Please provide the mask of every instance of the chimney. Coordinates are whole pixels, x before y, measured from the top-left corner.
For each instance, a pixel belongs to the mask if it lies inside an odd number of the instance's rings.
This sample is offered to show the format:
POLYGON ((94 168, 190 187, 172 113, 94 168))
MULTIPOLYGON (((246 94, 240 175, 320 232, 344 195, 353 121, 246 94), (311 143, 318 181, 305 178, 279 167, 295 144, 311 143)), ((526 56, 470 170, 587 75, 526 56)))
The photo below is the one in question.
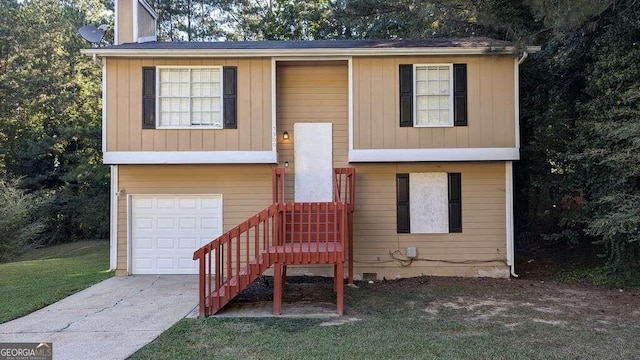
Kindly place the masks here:
POLYGON ((156 24, 157 15, 151 6, 144 0, 114 0, 115 16, 114 45, 128 43, 157 41, 156 24))

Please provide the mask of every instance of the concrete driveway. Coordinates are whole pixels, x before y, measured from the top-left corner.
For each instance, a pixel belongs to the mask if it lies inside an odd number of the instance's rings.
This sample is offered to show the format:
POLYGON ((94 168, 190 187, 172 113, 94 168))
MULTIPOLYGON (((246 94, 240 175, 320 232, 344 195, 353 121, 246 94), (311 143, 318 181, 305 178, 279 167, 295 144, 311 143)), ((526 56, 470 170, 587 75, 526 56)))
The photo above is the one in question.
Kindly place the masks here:
POLYGON ((53 342, 53 359, 124 359, 151 341, 178 321, 193 311, 197 304, 197 276, 175 275, 149 275, 111 278, 24 317, 0 325, 0 342, 53 342))

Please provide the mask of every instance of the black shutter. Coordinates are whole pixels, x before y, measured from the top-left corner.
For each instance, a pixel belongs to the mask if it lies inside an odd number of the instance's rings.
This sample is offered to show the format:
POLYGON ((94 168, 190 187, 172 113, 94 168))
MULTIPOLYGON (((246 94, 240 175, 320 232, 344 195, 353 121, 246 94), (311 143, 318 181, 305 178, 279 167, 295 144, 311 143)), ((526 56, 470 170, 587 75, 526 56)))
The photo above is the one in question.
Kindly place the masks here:
POLYGON ((403 65, 399 65, 399 86, 400 92, 399 96, 400 106, 400 127, 413 127, 413 65, 409 64, 405 64, 403 65))
POLYGON ((467 64, 453 64, 454 98, 454 126, 467 126, 467 64))
POLYGON ((224 128, 237 129, 237 67, 233 66, 225 66, 223 69, 223 108, 224 128))
POLYGON ((410 211, 409 204, 410 200, 409 193, 409 174, 396 174, 397 200, 397 233, 410 233, 410 211))
POLYGON ((448 192, 449 214, 449 233, 458 233, 462 232, 462 228, 461 195, 461 173, 448 173, 448 192))
POLYGON ((156 67, 143 67, 142 70, 142 126, 143 129, 155 129, 156 122, 156 118, 155 114, 156 110, 156 67))

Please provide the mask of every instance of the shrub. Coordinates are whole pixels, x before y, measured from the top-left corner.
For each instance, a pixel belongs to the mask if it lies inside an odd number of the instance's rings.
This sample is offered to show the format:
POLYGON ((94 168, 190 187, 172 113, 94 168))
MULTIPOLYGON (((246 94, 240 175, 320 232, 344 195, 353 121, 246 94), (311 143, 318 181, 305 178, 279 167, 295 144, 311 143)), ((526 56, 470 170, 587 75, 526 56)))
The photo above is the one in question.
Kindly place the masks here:
POLYGON ((0 229, 3 229, 0 233, 0 263, 9 260, 30 248, 37 245, 36 241, 37 237, 44 229, 44 224, 35 216, 39 209, 43 203, 43 199, 36 193, 28 193, 18 187, 15 181, 0 180, 0 229))

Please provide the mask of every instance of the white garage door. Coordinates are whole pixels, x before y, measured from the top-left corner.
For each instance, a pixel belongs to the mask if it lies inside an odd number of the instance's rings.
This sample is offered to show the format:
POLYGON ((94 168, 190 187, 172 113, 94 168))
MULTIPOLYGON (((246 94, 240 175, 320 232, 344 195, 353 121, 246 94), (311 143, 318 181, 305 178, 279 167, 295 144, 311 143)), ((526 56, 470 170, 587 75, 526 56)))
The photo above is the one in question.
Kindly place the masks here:
POLYGON ((211 241, 222 234, 222 195, 195 196, 187 195, 155 196, 135 195, 131 197, 131 274, 198 274, 198 264, 193 259, 193 252, 203 245, 211 241))

